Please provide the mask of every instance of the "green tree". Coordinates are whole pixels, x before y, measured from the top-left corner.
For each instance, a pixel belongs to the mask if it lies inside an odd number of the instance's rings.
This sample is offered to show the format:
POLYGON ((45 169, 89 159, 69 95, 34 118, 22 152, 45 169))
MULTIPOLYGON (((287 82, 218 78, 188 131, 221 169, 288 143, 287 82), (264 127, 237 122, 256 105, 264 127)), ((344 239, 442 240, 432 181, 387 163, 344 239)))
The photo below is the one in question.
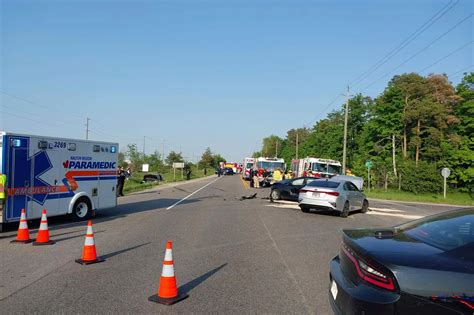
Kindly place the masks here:
POLYGON ((210 148, 208 146, 204 152, 201 157, 201 159, 199 162, 199 166, 200 168, 211 167, 215 167, 215 158, 210 148))
POLYGON ((178 153, 174 151, 171 151, 168 155, 166 159, 165 160, 167 165, 170 166, 174 163, 184 162, 184 158, 183 158, 181 153, 178 153))

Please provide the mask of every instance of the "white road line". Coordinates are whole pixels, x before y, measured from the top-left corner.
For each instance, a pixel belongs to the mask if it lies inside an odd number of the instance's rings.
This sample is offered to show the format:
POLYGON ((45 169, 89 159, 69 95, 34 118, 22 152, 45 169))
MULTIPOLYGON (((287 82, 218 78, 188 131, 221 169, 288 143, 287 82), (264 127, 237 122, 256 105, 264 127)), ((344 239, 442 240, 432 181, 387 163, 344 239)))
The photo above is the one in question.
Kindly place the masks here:
POLYGON ((217 181, 217 180, 221 178, 219 177, 217 178, 211 182, 210 182, 202 187, 195 191, 190 194, 172 205, 167 208, 166 209, 166 210, 170 210, 171 209, 185 200, 192 196, 196 193, 200 191, 208 186, 213 183, 217 181))
POLYGON ((281 208, 292 209, 300 209, 299 206, 295 205, 285 204, 270 204, 265 206, 270 207, 281 208))
POLYGON ((424 216, 414 215, 409 215, 397 213, 391 213, 377 212, 371 211, 367 213, 371 215, 376 215, 387 216, 404 218, 409 219, 419 219, 423 217, 424 216))
POLYGON ((393 209, 383 208, 379 208, 369 207, 369 209, 374 211, 391 212, 405 212, 407 211, 393 209))

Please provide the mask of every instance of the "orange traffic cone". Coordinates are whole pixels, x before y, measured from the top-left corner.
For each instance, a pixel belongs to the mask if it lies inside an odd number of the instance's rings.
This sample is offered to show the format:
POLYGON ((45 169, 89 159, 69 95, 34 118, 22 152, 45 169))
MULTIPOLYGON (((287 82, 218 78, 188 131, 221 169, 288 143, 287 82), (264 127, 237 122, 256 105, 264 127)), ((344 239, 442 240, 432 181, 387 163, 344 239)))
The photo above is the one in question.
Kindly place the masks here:
POLYGON ((149 297, 148 300, 150 301, 167 305, 171 305, 180 301, 188 297, 188 295, 184 293, 179 294, 177 287, 176 281, 176 277, 174 273, 174 268, 172 254, 172 242, 168 240, 167 244, 163 264, 162 274, 160 278, 160 282, 159 286, 158 293, 149 297))
POLYGON ((41 221, 36 240, 33 244, 34 246, 45 245, 50 245, 55 244, 55 242, 51 240, 49 234, 47 218, 46 213, 46 209, 42 209, 42 216, 41 221))
POLYGON ((11 241, 11 243, 29 243, 33 241, 34 240, 30 239, 29 232, 27 224, 25 209, 22 209, 21 214, 20 222, 16 240, 11 241))
POLYGON ((83 248, 82 259, 80 259, 74 260, 78 263, 84 265, 99 263, 104 261, 106 260, 99 257, 97 257, 92 226, 92 222, 90 219, 88 222, 88 226, 85 238, 85 242, 83 248))

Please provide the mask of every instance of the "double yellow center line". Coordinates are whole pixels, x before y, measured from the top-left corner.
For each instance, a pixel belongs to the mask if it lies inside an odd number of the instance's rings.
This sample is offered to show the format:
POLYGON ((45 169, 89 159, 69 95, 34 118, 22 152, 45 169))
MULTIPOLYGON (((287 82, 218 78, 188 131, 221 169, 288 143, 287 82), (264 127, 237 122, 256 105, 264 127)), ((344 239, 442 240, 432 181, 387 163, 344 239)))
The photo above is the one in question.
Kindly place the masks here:
POLYGON ((243 185, 245 189, 249 189, 250 188, 249 184, 250 183, 244 180, 242 175, 240 175, 242 183, 242 185, 243 185))

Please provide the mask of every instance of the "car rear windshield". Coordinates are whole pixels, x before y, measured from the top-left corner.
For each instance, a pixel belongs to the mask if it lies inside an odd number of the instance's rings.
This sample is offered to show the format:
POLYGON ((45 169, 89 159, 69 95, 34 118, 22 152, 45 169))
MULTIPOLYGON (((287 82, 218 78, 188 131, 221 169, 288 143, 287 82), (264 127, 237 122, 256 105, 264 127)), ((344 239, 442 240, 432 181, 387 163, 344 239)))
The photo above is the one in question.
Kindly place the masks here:
POLYGON ((340 182, 330 181, 320 180, 316 180, 309 183, 308 186, 326 188, 337 188, 340 184, 340 182))
POLYGON ((411 238, 442 250, 449 251, 469 244, 474 243, 474 211, 456 212, 449 214, 438 216, 421 221, 417 221, 412 224, 408 224, 401 227, 400 231, 405 235, 411 238))

